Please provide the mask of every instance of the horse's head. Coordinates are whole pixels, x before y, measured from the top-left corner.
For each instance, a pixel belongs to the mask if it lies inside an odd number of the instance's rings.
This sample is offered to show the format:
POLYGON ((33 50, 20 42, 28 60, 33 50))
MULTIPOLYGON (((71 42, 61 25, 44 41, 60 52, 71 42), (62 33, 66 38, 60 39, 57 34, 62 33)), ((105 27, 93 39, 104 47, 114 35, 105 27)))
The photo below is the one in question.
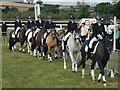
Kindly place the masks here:
POLYGON ((51 29, 50 33, 51 35, 55 35, 56 31, 55 29, 51 29))
POLYGON ((77 44, 81 43, 80 42, 80 32, 75 32, 74 30, 73 35, 73 36, 77 44))

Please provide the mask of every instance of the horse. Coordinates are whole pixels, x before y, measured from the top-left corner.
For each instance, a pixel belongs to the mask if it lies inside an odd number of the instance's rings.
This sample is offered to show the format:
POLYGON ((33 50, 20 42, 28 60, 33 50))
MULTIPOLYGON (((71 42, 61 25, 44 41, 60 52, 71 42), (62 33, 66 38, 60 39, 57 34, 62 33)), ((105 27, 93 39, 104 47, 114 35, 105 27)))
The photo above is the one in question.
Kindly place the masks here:
MULTIPOLYGON (((71 32, 69 37, 67 41, 67 45, 66 45, 66 48, 69 53, 69 55, 72 63, 72 72, 77 72, 78 71, 77 64, 78 63, 78 57, 80 55, 80 49, 81 49, 81 40, 80 40, 80 33, 77 33, 77 32, 73 32, 73 34, 71 32), (76 55, 76 56, 75 55, 76 55), (76 57, 76 58, 75 58, 76 57)), ((63 60, 64 60, 64 69, 67 69, 67 62, 66 62, 66 52, 63 52, 63 60)), ((62 40, 62 51, 64 49, 64 41, 62 40)))
POLYGON ((45 32, 45 24, 44 22, 43 28, 38 32, 36 38, 35 36, 35 41, 33 38, 32 41, 32 46, 33 56, 37 56, 41 58, 42 52, 41 53, 42 43, 42 38, 45 32))
POLYGON ((15 43, 16 44, 18 42, 20 42, 20 47, 19 51, 21 51, 25 52, 24 45, 23 47, 25 40, 25 36, 26 28, 24 26, 23 29, 18 32, 18 38, 15 38, 14 31, 14 30, 10 32, 9 41, 9 48, 11 51, 15 51, 16 49, 15 43))
POLYGON ((82 46, 81 50, 81 54, 82 58, 78 65, 78 69, 79 67, 82 63, 82 78, 84 78, 85 72, 84 74, 85 64, 86 60, 88 59, 92 60, 91 68, 91 72, 92 80, 95 81, 95 79, 94 68, 97 61, 100 71, 98 79, 98 82, 100 82, 102 76, 104 85, 105 87, 107 85, 106 82, 104 71, 105 66, 106 66, 108 61, 110 57, 110 52, 109 51, 112 47, 112 43, 111 39, 110 39, 106 37, 101 41, 98 41, 96 47, 95 45, 96 49, 96 52, 93 53, 95 54, 89 53, 89 55, 87 54, 85 50, 86 46, 87 44, 88 46, 89 40, 86 40, 82 46))
POLYGON ((55 58, 59 57, 58 56, 57 53, 58 55, 58 45, 57 41, 56 36, 55 37, 56 31, 53 29, 52 29, 46 39, 47 51, 48 49, 47 53, 48 55, 48 59, 51 63, 52 62, 51 51, 52 48, 54 48, 55 54, 55 58))

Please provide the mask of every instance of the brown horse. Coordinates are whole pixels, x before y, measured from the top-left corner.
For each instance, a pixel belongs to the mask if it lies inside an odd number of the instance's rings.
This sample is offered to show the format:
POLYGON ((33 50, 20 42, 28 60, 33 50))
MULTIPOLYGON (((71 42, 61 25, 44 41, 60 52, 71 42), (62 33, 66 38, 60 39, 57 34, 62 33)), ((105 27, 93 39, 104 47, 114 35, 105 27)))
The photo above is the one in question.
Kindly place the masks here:
POLYGON ((38 32, 37 36, 33 42, 32 44, 33 56, 36 56, 41 57, 42 53, 41 55, 41 51, 42 41, 41 41, 43 36, 45 32, 45 24, 44 22, 43 28, 38 32))
POLYGON ((51 63, 52 62, 51 51, 52 48, 54 48, 55 54, 55 58, 57 58, 58 51, 58 47, 57 40, 55 37, 55 30, 51 30, 49 35, 47 36, 46 41, 47 46, 48 50, 48 53, 47 51, 48 55, 48 59, 51 63))

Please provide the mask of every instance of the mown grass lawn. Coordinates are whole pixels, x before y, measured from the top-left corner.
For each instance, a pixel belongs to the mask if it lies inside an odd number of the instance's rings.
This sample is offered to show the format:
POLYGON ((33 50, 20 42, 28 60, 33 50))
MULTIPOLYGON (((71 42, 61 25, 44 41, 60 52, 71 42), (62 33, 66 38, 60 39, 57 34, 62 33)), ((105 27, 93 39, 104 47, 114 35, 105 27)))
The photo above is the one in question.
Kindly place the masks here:
MULTIPOLYGON (((55 58, 52 63, 51 63, 46 60, 39 59, 36 57, 34 57, 26 53, 22 53, 17 51, 15 52, 13 52, 9 51, 8 46, 9 45, 2 45, 2 87, 5 88, 104 88, 102 82, 100 83, 97 82, 97 80, 99 69, 95 70, 96 77, 96 81, 94 82, 92 82, 90 75, 90 70, 89 65, 87 65, 85 73, 86 73, 85 78, 82 79, 81 76, 81 68, 78 69, 80 70, 76 73, 71 72, 71 63, 72 62, 68 61, 68 69, 66 70, 63 69, 63 61, 58 60, 60 59, 55 60, 55 58)), ((116 75, 115 78, 110 78, 110 76, 106 76, 107 82, 107 87, 105 88, 118 88, 118 75, 116 75)))

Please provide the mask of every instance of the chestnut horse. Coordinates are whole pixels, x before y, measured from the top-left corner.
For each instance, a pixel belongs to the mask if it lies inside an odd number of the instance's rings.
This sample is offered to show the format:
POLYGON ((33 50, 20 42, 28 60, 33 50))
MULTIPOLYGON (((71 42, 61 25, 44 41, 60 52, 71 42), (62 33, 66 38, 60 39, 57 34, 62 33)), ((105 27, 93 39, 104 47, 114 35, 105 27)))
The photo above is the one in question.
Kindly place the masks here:
POLYGON ((47 55, 48 53, 48 59, 51 63, 52 62, 51 51, 52 48, 54 48, 55 54, 55 58, 57 58, 58 50, 58 45, 57 40, 55 36, 55 30, 51 30, 49 35, 47 36, 46 41, 47 46, 48 50, 47 55))

